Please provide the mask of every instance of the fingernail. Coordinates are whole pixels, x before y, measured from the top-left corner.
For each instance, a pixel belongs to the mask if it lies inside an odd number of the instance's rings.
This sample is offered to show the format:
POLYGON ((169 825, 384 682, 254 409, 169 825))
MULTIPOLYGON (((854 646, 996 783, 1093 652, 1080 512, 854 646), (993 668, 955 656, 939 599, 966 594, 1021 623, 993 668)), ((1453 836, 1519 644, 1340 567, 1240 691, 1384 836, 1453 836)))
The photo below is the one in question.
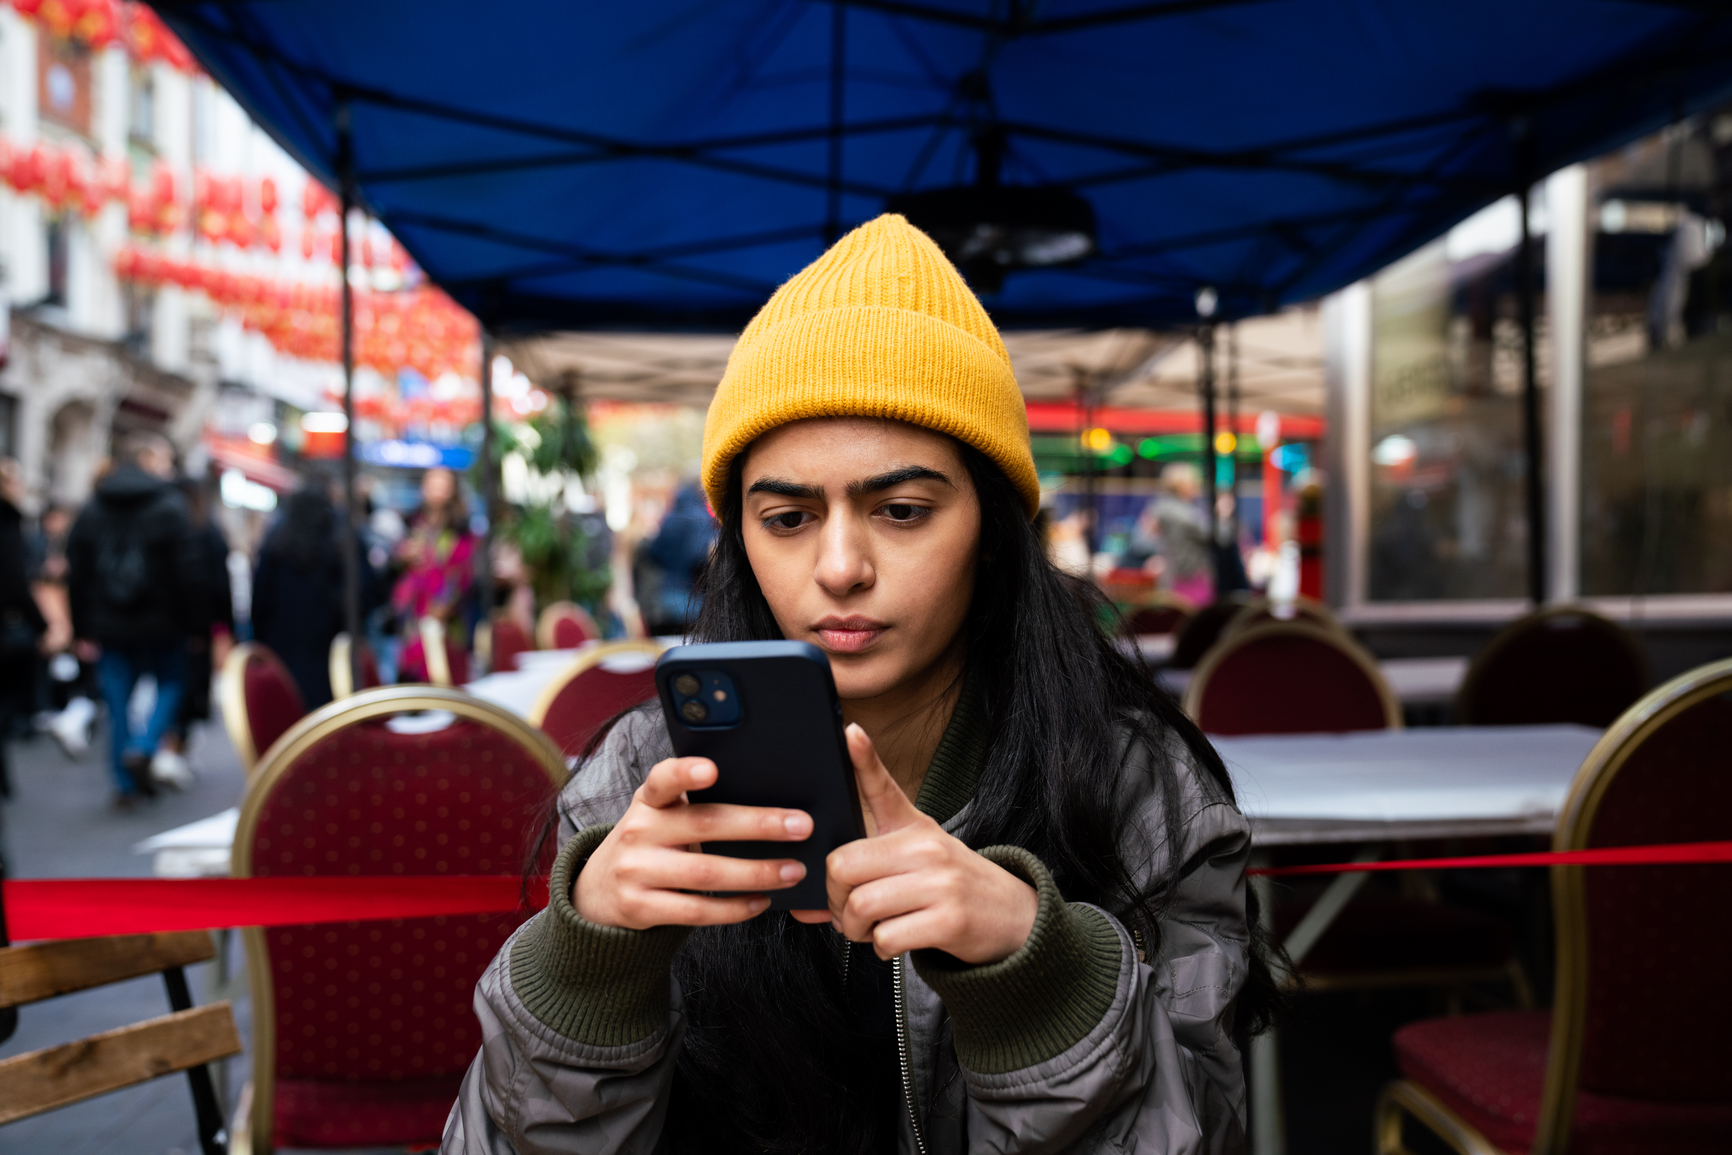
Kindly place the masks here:
POLYGON ((784 822, 785 829, 789 835, 802 838, 810 834, 812 826, 810 817, 804 814, 796 814, 785 817, 784 822))
POLYGON ((806 875, 806 869, 803 864, 796 862, 782 864, 779 870, 779 875, 782 881, 789 882, 798 881, 806 875))
POLYGON ((766 909, 769 905, 769 899, 761 896, 750 899, 748 903, 748 909, 754 914, 759 913, 766 909))

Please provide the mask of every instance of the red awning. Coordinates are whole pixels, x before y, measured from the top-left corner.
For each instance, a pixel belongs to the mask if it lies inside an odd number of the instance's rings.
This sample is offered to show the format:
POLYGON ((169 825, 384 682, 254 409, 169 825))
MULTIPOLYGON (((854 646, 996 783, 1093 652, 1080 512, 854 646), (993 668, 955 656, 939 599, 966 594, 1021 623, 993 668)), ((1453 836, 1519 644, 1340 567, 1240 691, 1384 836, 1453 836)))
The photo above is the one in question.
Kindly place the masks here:
POLYGON ((249 480, 283 494, 291 493, 299 487, 299 478, 295 472, 273 459, 262 456, 252 442, 239 439, 221 439, 207 438, 204 443, 214 463, 222 470, 238 470, 249 480))

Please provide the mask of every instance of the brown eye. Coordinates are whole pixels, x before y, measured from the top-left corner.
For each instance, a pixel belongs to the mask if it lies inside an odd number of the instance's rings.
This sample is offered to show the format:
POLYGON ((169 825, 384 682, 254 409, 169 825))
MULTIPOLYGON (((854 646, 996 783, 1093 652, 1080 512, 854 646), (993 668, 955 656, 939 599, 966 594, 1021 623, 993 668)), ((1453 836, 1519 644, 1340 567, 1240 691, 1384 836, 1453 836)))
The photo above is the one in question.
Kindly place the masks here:
POLYGON ((770 517, 764 523, 766 528, 774 530, 791 530, 800 528, 808 515, 802 511, 791 511, 770 517))
POLYGON ((901 503, 893 503, 883 507, 883 513, 892 521, 904 522, 916 520, 929 512, 928 508, 911 504, 901 503))

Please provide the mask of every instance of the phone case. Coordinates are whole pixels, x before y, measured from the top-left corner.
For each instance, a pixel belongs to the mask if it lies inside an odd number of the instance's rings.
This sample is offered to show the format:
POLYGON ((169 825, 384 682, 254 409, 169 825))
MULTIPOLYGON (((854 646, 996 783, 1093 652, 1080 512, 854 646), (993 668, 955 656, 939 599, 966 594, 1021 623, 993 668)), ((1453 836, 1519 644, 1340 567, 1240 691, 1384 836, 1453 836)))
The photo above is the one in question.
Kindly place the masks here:
POLYGON ((709 757, 719 768, 715 786, 691 794, 691 801, 804 809, 812 817, 815 830, 805 842, 735 842, 707 844, 710 852, 745 858, 796 858, 807 866, 807 876, 793 888, 767 892, 773 909, 820 909, 826 907, 825 859, 830 851, 864 834, 859 801, 843 733, 842 716, 827 658, 817 647, 805 642, 771 641, 678 646, 666 652, 656 664, 656 687, 676 755, 709 757), (677 693, 673 685, 684 674, 702 685, 707 702, 724 686, 715 675, 731 680, 737 719, 716 724, 690 724, 680 708, 690 711, 693 695, 677 693))

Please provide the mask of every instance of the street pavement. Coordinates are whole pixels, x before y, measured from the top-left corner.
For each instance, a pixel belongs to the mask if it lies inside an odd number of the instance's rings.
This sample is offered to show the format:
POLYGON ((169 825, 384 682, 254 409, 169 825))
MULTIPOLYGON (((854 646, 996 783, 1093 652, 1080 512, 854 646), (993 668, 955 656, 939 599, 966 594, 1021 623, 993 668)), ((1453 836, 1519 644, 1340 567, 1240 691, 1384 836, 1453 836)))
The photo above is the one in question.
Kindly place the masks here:
MULTIPOLYGON (((101 877, 149 877, 151 856, 134 854, 131 847, 145 837, 217 813, 240 802, 245 777, 219 720, 198 729, 188 756, 198 781, 185 792, 164 791, 155 801, 124 815, 111 810, 105 739, 100 735, 80 760, 69 760, 48 735, 11 743, 13 798, 0 806, 0 849, 12 878, 101 877)), ((0 1127, 0 1155, 47 1152, 57 1155, 199 1155, 188 1080, 177 1074, 0 1127)), ((151 976, 22 1007, 17 1033, 0 1047, 0 1059, 62 1043, 170 1012, 162 978, 151 976)), ((250 1004, 246 995, 244 953, 237 935, 231 935, 229 966, 232 981, 227 991, 216 991, 214 963, 188 968, 194 1001, 201 1005, 223 996, 230 997, 243 1041, 249 1041, 250 1004)), ((212 1068, 227 1113, 250 1072, 250 1057, 236 1057, 212 1068)))

